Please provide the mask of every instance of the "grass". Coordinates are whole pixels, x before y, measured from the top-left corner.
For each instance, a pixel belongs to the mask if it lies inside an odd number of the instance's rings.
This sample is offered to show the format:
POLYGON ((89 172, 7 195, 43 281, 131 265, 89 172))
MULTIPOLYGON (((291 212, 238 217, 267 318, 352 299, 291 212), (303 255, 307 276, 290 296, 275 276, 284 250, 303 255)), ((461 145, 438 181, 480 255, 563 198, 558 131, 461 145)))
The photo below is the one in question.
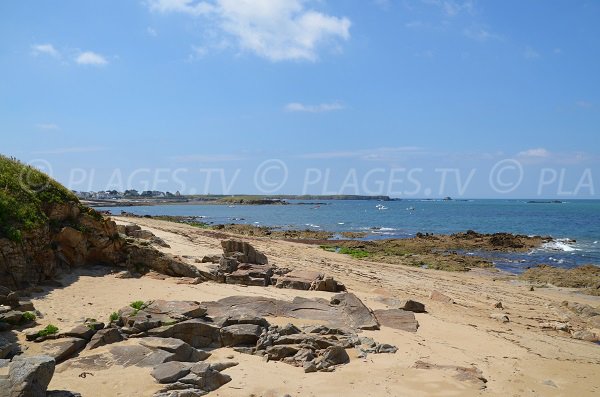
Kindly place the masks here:
POLYGON ((58 327, 52 324, 49 324, 43 329, 38 332, 38 337, 44 337, 55 334, 59 331, 58 327))
POLYGON ((43 210, 51 204, 58 204, 68 202, 79 202, 74 194, 44 173, 15 159, 0 155, 0 238, 6 238, 18 242, 22 240, 23 233, 33 229, 48 221, 46 214, 43 210))
POLYGON ((114 312, 110 314, 109 318, 109 322, 114 322, 118 320, 119 318, 119 314, 116 312, 114 312))
POLYGON ((350 255, 352 257, 356 259, 360 259, 368 257, 371 255, 368 251, 362 249, 356 248, 344 247, 340 247, 329 245, 321 245, 320 248, 326 251, 331 252, 336 252, 342 254, 350 255))
POLYGON ((130 307, 131 307, 137 311, 141 310, 145 307, 145 303, 142 301, 138 300, 130 303, 130 307))
POLYGON ((360 249, 343 247, 339 249, 339 253, 349 255, 354 258, 357 259, 365 258, 370 256, 370 253, 364 250, 360 249))
POLYGON ((24 312, 22 316, 22 320, 24 323, 31 322, 36 320, 36 316, 34 313, 27 311, 28 312, 24 312))

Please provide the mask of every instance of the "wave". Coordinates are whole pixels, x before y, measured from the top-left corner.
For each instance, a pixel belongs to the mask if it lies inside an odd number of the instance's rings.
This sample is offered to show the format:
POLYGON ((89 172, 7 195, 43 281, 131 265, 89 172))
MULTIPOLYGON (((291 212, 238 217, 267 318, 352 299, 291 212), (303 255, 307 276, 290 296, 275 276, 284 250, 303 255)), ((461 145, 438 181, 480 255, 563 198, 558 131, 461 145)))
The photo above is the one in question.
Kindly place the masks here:
POLYGON ((567 243, 567 242, 571 242, 573 240, 565 239, 558 239, 553 241, 545 243, 544 243, 542 247, 547 250, 557 251, 570 252, 578 250, 572 246, 567 243))

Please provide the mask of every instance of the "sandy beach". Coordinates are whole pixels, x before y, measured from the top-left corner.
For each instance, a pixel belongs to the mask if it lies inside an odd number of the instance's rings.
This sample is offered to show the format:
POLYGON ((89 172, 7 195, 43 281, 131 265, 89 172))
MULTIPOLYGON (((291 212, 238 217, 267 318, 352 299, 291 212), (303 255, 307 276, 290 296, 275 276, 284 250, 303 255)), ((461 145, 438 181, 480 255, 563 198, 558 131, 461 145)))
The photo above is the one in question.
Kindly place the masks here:
MULTIPOLYGON (((363 331, 360 335, 397 346, 397 353, 371 355, 363 359, 350 352, 351 361, 332 372, 304 373, 302 369, 279 362, 264 362, 261 357, 239 353, 229 348, 215 349, 209 362, 228 358, 240 364, 225 371, 233 380, 210 394, 217 396, 483 396, 592 396, 600 392, 600 379, 597 375, 600 362, 600 345, 570 338, 569 333, 539 328, 542 322, 567 321, 562 301, 585 303, 597 308, 600 298, 578 294, 571 288, 537 288, 531 292, 529 286, 494 272, 478 271, 456 273, 369 262, 325 251, 315 246, 284 241, 243 237, 267 256, 271 264, 292 269, 314 270, 328 274, 341 281, 372 310, 393 307, 394 299, 413 299, 425 304, 427 312, 415 314, 419 327, 415 334, 382 326, 379 331, 363 331), (488 382, 484 383, 460 378, 455 367, 477 368, 488 382), (430 293, 435 290, 451 297, 455 304, 430 300, 430 293), (511 321, 501 322, 491 317, 495 313, 506 314, 511 321), (417 368, 417 361, 431 365, 427 369, 417 368), (493 307, 502 302, 503 309, 493 307)), ((58 324, 65 329, 87 318, 106 320, 111 313, 135 300, 179 300, 212 301, 231 296, 261 296, 290 300, 297 296, 328 298, 332 293, 210 283, 190 284, 189 280, 150 273, 140 278, 119 279, 106 268, 94 267, 79 270, 62 278, 63 287, 36 294, 32 303, 44 315, 38 322, 58 324)), ((49 388, 73 390, 85 396, 150 396, 160 388, 150 375, 150 368, 112 366, 102 369, 85 370, 69 359, 58 366, 49 388), (81 372, 92 372, 83 378, 81 372)), ((115 217, 117 224, 136 223, 164 240, 171 248, 160 248, 198 266, 206 265, 195 261, 206 255, 219 254, 222 235, 186 225, 150 219, 115 217)), ((273 324, 309 324, 308 320, 281 318, 267 318, 273 324)), ((36 354, 36 345, 30 343, 26 354, 36 354)), ((577 317, 570 317, 570 325, 578 327, 577 317)), ((84 350, 78 358, 91 354, 84 350)), ((93 351, 98 355, 106 346, 93 351)))

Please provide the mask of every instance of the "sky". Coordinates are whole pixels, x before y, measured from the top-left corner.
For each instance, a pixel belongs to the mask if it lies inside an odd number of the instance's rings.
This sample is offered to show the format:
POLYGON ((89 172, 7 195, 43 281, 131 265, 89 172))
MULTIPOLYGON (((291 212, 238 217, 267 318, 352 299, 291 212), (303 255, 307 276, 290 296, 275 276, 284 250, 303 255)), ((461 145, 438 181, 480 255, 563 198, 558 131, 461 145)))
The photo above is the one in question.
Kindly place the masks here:
POLYGON ((600 198, 600 1, 317 0, 137 0, 45 2, 22 0, 0 2, 0 153, 16 157, 43 170, 74 190, 166 190, 192 194, 382 194, 396 197, 533 198, 600 198))

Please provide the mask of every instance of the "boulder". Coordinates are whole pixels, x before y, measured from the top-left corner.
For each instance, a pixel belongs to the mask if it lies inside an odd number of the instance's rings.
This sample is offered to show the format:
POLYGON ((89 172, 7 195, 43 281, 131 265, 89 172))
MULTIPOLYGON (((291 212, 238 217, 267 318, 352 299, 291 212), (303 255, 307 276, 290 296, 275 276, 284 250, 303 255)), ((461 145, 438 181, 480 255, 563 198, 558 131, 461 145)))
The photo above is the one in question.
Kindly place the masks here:
POLYGON ((398 308, 406 311, 410 311, 416 313, 422 313, 426 312, 424 304, 417 301, 412 300, 408 299, 408 300, 401 301, 398 308))
POLYGON ((236 270, 225 276, 225 282, 228 284, 237 284, 251 286, 267 286, 270 284, 273 273, 274 267, 269 265, 243 263, 238 265, 236 270))
POLYGON ((87 346, 88 349, 91 350, 105 345, 114 343, 119 342, 123 340, 123 338, 121 334, 117 328, 107 328, 98 331, 91 339, 87 346))
POLYGON ((23 312, 14 310, 12 310, 5 313, 1 314, 0 315, 0 322, 2 322, 15 326, 21 324, 23 320, 23 312))
POLYGON ((18 352, 19 346, 17 343, 8 341, 8 340, 2 337, 0 337, 0 359, 10 358, 12 356, 18 352))
POLYGON ((169 359, 173 361, 190 362, 195 362, 202 361, 208 358, 212 354, 194 348, 180 339, 172 338, 146 337, 139 340, 140 345, 152 349, 158 349, 166 351, 174 355, 169 359))
POLYGON ((191 364, 175 361, 172 361, 164 363, 158 365, 152 370, 151 374, 158 382, 163 384, 176 382, 176 381, 190 373, 191 364))
POLYGON ((323 275, 318 272, 303 270, 294 270, 282 276, 277 278, 275 285, 276 288, 281 288, 303 290, 309 290, 314 283, 319 280, 323 280, 323 275))
POLYGON ((397 309, 389 309, 387 310, 375 310, 374 313, 378 323, 384 326, 400 330, 411 332, 417 332, 419 325, 413 312, 397 309))
POLYGON ((221 346, 220 331, 219 327, 215 324, 209 323, 200 319, 192 319, 173 324, 152 329, 147 332, 149 336, 165 337, 176 338, 181 340, 196 348, 202 348, 211 346, 216 347, 221 346))
POLYGON ((448 296, 441 293, 439 291, 433 290, 430 295, 430 299, 434 301, 445 303, 453 304, 454 300, 448 296))
POLYGON ((365 330, 379 330, 379 325, 371 310, 365 306, 357 296, 351 293, 343 293, 335 295, 331 298, 331 304, 341 308, 343 308, 344 313, 348 318, 348 323, 354 328, 365 330))
POLYGON ((263 330, 262 326, 251 324, 236 324, 224 327, 220 329, 222 344, 229 347, 242 345, 255 346, 263 330))
POLYGON ((236 240, 225 240, 221 242, 225 257, 235 257, 240 263, 261 264, 265 265, 268 264, 268 260, 265 254, 259 252, 252 246, 249 243, 236 240))
POLYGON ((24 357, 18 356, 13 359, 9 366, 8 383, 10 388, 9 397, 46 397, 47 388, 52 378, 55 368, 55 361, 52 357, 41 355, 39 356, 32 356, 24 357))
POLYGON ((87 341, 83 339, 71 337, 67 337, 46 342, 43 344, 42 349, 43 353, 54 358, 56 363, 59 363, 71 357, 78 352, 83 349, 86 345, 87 341))
POLYGON ((84 339, 88 341, 92 338, 96 331, 94 328, 84 324, 81 324, 62 334, 64 336, 77 338, 84 339))

